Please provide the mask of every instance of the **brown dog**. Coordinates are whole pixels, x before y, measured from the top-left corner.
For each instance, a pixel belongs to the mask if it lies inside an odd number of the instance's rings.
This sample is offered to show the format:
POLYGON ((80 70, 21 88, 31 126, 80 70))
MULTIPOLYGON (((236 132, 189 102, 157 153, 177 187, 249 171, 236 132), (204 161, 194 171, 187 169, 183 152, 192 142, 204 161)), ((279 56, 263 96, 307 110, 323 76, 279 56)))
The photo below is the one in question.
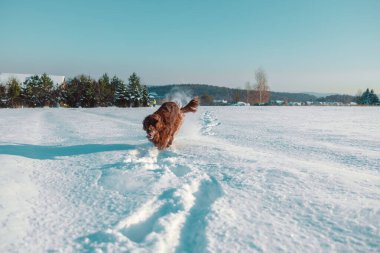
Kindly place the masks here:
POLYGON ((147 133, 147 138, 159 149, 164 149, 171 146, 175 135, 178 131, 183 121, 184 113, 191 112, 196 112, 199 105, 199 101, 198 97, 194 97, 184 108, 180 108, 177 103, 173 102, 167 102, 161 105, 161 107, 154 113, 146 117, 143 122, 143 128, 147 133))

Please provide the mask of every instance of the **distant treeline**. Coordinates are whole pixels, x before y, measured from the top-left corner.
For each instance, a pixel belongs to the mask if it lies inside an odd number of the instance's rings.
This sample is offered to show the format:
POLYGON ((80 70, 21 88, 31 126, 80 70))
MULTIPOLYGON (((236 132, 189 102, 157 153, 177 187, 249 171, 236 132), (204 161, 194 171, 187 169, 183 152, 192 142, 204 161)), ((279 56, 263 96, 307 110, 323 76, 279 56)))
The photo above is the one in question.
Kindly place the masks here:
MULTIPOLYGON (((196 95, 205 98, 201 101, 205 104, 209 101, 218 100, 216 101, 224 100, 230 103, 235 103, 240 101, 249 102, 252 104, 255 104, 254 97, 254 91, 250 90, 231 88, 215 86, 203 84, 169 84, 171 85, 153 86, 149 86, 149 91, 157 94, 159 98, 165 98, 165 96, 173 91, 178 90, 184 91, 192 96, 196 95)), ((281 100, 288 99, 289 102, 296 101, 316 101, 317 97, 308 94, 300 93, 291 93, 277 92, 269 91, 270 95, 268 98, 267 104, 271 100, 281 100)))
MULTIPOLYGON (((202 84, 170 84, 172 85, 154 86, 149 86, 149 91, 157 94, 159 98, 164 98, 166 94, 168 94, 174 90, 181 90, 186 92, 192 95, 197 95, 204 98, 204 105, 207 101, 216 100, 218 101, 223 100, 233 103, 240 102, 238 101, 250 102, 251 98, 250 94, 251 92, 250 90, 231 88, 214 86, 210 85, 202 84)), ((290 102, 302 101, 316 101, 317 97, 308 94, 300 93, 292 93, 276 92, 270 91, 270 100, 282 100, 286 99, 290 102)))
POLYGON ((332 95, 320 98, 317 99, 318 102, 340 102, 344 104, 348 104, 354 102, 358 104, 365 105, 372 105, 377 104, 379 103, 379 99, 377 95, 375 93, 373 89, 369 90, 367 87, 366 91, 356 96, 346 95, 332 95))
POLYGON ((202 105, 223 105, 236 103, 240 101, 246 102, 255 105, 265 105, 276 104, 275 101, 282 101, 285 105, 289 102, 314 102, 330 103, 335 102, 346 104, 354 103, 368 105, 379 104, 379 99, 373 90, 368 89, 364 92, 356 96, 344 95, 332 95, 320 98, 313 95, 302 93, 286 93, 269 91, 266 86, 264 93, 257 88, 250 88, 249 84, 246 89, 235 89, 224 87, 213 86, 204 84, 177 84, 158 86, 150 86, 148 92, 148 87, 141 84, 140 77, 135 72, 129 77, 128 84, 116 76, 110 78, 106 73, 97 80, 85 75, 81 75, 65 80, 61 85, 54 85, 52 81, 47 74, 31 76, 22 83, 13 78, 9 79, 6 84, 0 84, 0 107, 41 107, 45 106, 84 107, 114 106, 125 107, 132 107, 149 106, 156 102, 163 102, 168 94, 178 91, 184 92, 191 96, 200 96, 202 105))
POLYGON ((56 87, 46 73, 40 76, 36 75, 26 79, 23 83, 19 83, 16 79, 12 78, 5 84, 0 84, 0 107, 42 107, 47 106, 84 107, 114 106, 127 107, 132 107, 149 106, 151 103, 147 86, 141 84, 140 77, 134 72, 129 78, 127 84, 122 80, 116 76, 110 78, 106 73, 96 81, 89 76, 81 75, 71 78, 56 87))
POLYGON ((357 97, 357 103, 359 104, 370 105, 379 104, 379 99, 377 95, 375 93, 373 89, 371 89, 371 91, 367 88, 366 90, 362 95, 357 97))
MULTIPOLYGON (((215 101, 220 101, 224 100, 230 103, 235 103, 239 101, 247 102, 251 102, 251 91, 244 89, 235 89, 231 88, 214 86, 203 84, 170 84, 172 85, 154 86, 149 86, 150 92, 157 94, 158 98, 165 98, 166 95, 174 91, 179 90, 184 91, 191 96, 197 95, 201 97, 201 101, 203 105, 208 105, 215 104, 215 101)), ((356 96, 346 95, 331 95, 319 98, 313 95, 302 93, 291 93, 270 91, 270 101, 276 101, 278 100, 288 102, 336 102, 346 104, 354 102, 360 104, 376 104, 380 102, 374 91, 367 89, 365 92, 356 96)))

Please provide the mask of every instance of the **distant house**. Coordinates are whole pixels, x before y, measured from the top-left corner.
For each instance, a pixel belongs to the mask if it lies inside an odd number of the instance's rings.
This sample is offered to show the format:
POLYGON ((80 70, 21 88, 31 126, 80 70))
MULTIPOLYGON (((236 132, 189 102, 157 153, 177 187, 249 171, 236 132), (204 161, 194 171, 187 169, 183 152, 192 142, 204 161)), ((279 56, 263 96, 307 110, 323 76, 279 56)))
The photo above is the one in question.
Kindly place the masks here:
POLYGON ((245 102, 240 101, 234 104, 231 105, 235 106, 250 106, 250 104, 245 102))
POLYGON ((326 106, 342 106, 345 105, 341 102, 319 102, 319 105, 326 106))
POLYGON ((159 98, 158 94, 155 92, 150 92, 149 95, 150 100, 151 99, 155 99, 159 98))
MULTIPOLYGON (((16 79, 21 85, 29 78, 35 75, 36 74, 29 74, 11 73, 0 73, 0 84, 5 84, 12 78, 16 79)), ((56 87, 61 85, 65 80, 65 76, 52 75, 48 75, 49 77, 53 82, 53 83, 56 87)))
POLYGON ((223 99, 221 100, 213 100, 214 105, 227 105, 228 103, 228 101, 223 99))
POLYGON ((274 105, 284 105, 285 103, 285 101, 281 100, 276 100, 272 102, 274 105))

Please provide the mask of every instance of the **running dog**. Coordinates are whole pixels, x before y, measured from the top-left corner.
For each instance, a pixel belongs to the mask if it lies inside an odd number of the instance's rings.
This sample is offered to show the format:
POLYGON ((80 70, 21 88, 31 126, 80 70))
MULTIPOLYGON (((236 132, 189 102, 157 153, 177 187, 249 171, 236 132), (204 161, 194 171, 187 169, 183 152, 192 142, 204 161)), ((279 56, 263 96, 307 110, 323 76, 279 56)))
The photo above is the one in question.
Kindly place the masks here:
POLYGON ((199 105, 199 98, 195 97, 184 107, 180 108, 177 103, 173 102, 166 102, 154 113, 146 117, 143 122, 143 129, 147 132, 147 137, 157 148, 161 150, 169 147, 173 144, 174 137, 180 128, 183 122, 184 114, 188 112, 196 112, 199 105))

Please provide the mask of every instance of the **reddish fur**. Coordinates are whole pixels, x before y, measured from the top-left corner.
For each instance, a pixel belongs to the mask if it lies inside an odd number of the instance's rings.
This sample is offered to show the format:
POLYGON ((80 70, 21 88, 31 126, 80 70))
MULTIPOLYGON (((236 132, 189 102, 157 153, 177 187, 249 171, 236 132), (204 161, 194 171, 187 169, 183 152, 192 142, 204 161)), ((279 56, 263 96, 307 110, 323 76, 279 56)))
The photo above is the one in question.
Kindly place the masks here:
POLYGON ((184 113, 191 112, 196 112, 199 102, 198 97, 196 97, 188 103, 185 107, 181 108, 174 102, 167 102, 161 105, 161 107, 154 113, 146 117, 143 122, 143 128, 147 133, 147 137, 151 136, 150 141, 159 149, 164 149, 170 147, 174 139, 175 134, 177 133, 183 122, 184 117, 184 113))

